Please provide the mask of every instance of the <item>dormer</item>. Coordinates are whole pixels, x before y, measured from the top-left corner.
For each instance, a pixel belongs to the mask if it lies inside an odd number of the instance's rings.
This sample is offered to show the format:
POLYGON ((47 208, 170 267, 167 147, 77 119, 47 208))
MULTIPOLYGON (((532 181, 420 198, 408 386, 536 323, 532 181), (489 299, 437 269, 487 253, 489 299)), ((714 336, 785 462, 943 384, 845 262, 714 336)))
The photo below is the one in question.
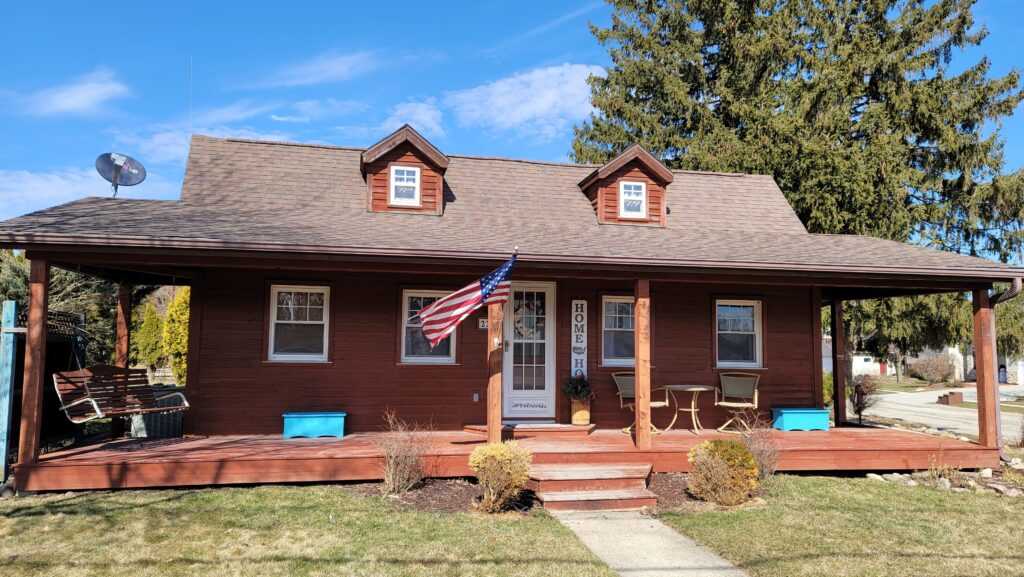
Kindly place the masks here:
POLYGON ((631 224, 665 227, 667 219, 666 186, 673 181, 673 173, 656 158, 640 146, 634 144, 608 163, 596 169, 579 183, 580 189, 587 195, 595 209, 599 223, 631 224))
POLYGON ((444 176, 449 159, 407 123, 363 152, 361 158, 361 169, 367 183, 368 210, 372 212, 392 212, 442 215, 444 202, 444 176))

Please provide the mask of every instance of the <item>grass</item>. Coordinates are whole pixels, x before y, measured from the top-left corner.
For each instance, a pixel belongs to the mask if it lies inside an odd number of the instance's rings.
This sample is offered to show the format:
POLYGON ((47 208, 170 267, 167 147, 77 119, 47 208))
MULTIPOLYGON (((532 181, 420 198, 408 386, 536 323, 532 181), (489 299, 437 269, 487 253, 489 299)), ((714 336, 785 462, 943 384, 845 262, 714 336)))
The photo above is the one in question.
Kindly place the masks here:
MULTIPOLYGON (((898 383, 895 376, 880 376, 876 378, 879 385, 879 390, 883 392, 913 392, 923 390, 933 390, 927 381, 905 375, 902 375, 898 383)), ((954 387, 954 383, 945 383, 937 385, 933 388, 954 387)))
POLYGON ((765 505, 733 510, 684 514, 667 512, 660 517, 673 527, 710 547, 746 570, 753 577, 877 577, 1003 576, 1024 574, 1024 551, 1020 547, 1020 525, 1024 512, 1024 499, 1012 499, 989 495, 947 493, 921 487, 907 487, 860 478, 839 478, 780 475, 775 479, 765 505))
MULTIPOLYGON (((1024 414, 1024 404, 1016 403, 1002 402, 999 409, 1003 412, 1019 413, 1024 414)), ((966 401, 957 406, 964 408, 973 409, 977 409, 977 403, 966 401)))
POLYGON ((499 576, 614 575, 567 530, 544 512, 487 516, 475 513, 429 513, 402 508, 385 498, 358 496, 338 486, 275 487, 62 494, 0 500, 0 571, 4 576, 55 575, 62 577, 123 574, 135 577, 211 575, 312 576, 335 575, 376 576, 435 576, 490 575, 499 576))

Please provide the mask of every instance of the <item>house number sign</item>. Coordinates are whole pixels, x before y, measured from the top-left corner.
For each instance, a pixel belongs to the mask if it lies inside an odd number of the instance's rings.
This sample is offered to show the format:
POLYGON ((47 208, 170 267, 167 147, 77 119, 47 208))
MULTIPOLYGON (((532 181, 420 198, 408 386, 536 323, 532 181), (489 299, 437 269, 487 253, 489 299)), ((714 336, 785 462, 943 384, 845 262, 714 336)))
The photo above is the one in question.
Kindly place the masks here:
POLYGON ((587 375, 587 300, 573 300, 571 310, 571 375, 587 375))

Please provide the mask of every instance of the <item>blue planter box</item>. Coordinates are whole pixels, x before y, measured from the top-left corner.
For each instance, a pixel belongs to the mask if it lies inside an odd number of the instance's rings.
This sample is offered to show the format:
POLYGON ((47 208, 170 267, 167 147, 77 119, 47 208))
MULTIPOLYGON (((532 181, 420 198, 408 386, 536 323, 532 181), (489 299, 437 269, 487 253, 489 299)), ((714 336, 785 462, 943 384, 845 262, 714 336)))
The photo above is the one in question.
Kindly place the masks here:
POLYGON ((778 408, 772 409, 773 417, 773 427, 778 430, 786 431, 803 430, 822 430, 827 431, 829 427, 829 413, 827 409, 807 408, 778 408))
POLYGON ((343 439, 346 412, 289 412, 283 414, 283 438, 332 436, 343 439))

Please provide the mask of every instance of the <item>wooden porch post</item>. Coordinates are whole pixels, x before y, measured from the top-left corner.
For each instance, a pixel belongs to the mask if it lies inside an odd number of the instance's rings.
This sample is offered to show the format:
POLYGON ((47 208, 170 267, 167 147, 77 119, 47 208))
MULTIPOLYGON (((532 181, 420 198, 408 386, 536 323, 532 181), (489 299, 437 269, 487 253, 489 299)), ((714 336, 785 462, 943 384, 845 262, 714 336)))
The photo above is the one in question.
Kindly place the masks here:
MULTIPOLYGON (((30 265, 29 290, 29 306, 24 359, 22 401, 18 462, 22 465, 35 463, 38 459, 40 447, 40 432, 44 383, 46 368, 47 323, 48 309, 48 289, 50 273, 49 263, 45 260, 32 259, 30 265)), ((19 484, 24 483, 24 475, 19 475, 19 484)))
POLYGON ((116 308, 116 330, 115 353, 115 365, 124 368, 130 367, 130 330, 132 299, 132 286, 120 282, 118 289, 116 308))
POLYGON ((487 433, 488 443, 500 443, 502 439, 502 381, 503 347, 503 326, 504 304, 488 304, 488 356, 489 376, 487 390, 487 433))
POLYGON ((635 441, 637 449, 650 450, 652 445, 650 400, 651 396, 651 330, 650 307, 650 283, 648 279, 638 279, 635 284, 634 307, 634 347, 635 369, 635 441))
POLYGON ((996 405, 998 396, 995 371, 994 328, 994 314, 987 289, 974 289, 973 294, 973 345, 975 356, 975 361, 979 438, 979 442, 983 447, 998 448, 998 437, 996 405))
POLYGON ((847 359, 845 327, 843 302, 837 298, 833 298, 831 305, 831 322, 833 362, 833 395, 834 419, 836 426, 843 426, 847 421, 846 406, 846 363, 847 359))

